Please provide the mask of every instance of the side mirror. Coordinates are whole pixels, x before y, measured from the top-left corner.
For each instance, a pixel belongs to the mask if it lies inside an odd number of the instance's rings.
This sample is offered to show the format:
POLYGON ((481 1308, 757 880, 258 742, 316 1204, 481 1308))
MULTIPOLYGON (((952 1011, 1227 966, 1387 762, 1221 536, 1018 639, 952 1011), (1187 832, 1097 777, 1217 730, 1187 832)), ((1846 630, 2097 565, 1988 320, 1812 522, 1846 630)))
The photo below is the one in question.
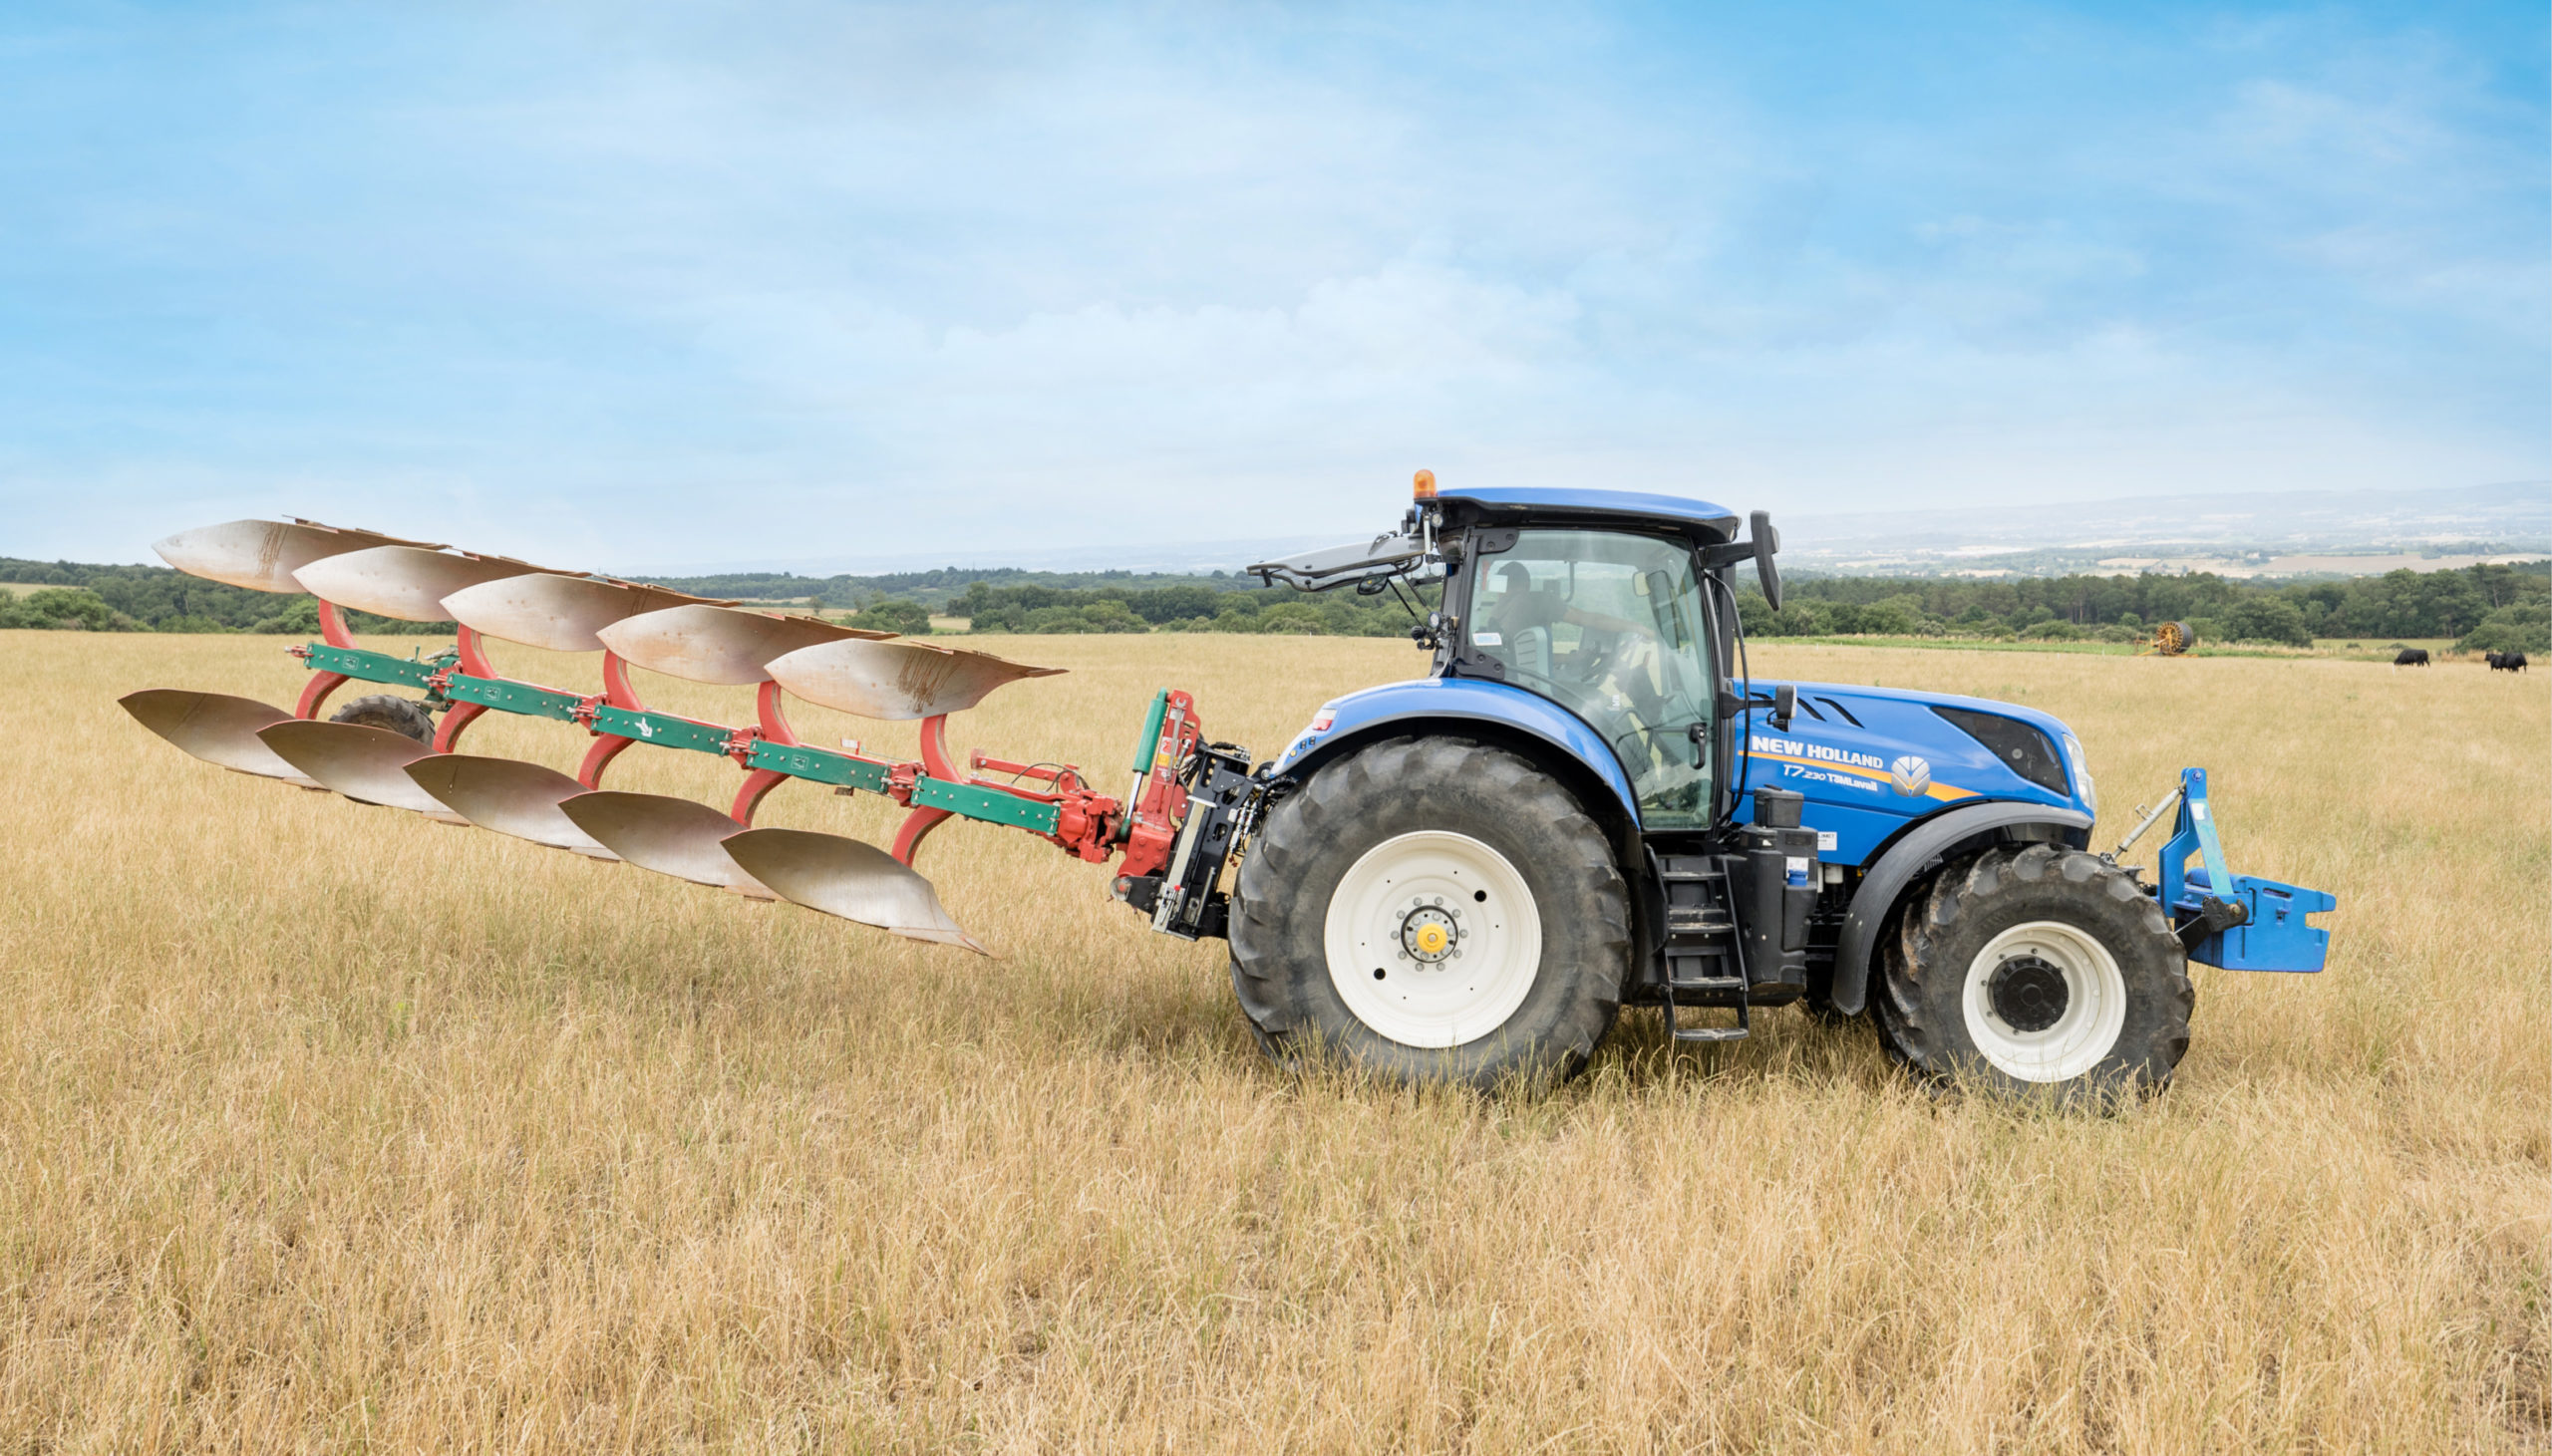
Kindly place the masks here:
POLYGON ((1797 695, 1794 685, 1780 684, 1774 690, 1770 722, 1775 730, 1786 731, 1790 726, 1796 710, 1797 695))
POLYGON ((1777 612, 1781 606, 1781 584, 1774 558, 1779 548, 1778 532, 1771 524, 1768 511, 1754 510, 1750 515, 1750 533, 1762 594, 1770 608, 1777 612))

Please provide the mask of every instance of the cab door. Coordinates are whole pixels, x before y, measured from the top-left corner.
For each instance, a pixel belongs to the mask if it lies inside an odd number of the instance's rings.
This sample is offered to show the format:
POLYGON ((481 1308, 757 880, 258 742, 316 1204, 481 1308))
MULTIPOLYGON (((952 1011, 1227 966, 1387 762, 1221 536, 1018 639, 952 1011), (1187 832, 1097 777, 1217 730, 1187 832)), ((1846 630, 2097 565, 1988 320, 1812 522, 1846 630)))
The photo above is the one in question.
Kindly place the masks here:
POLYGON ((1694 725, 1710 723, 1713 677, 1702 584, 1691 547, 1681 538, 1592 529, 1524 528, 1481 541, 1474 553, 1462 632, 1466 657, 1496 663, 1504 681, 1561 706, 1588 724, 1614 751, 1633 786, 1644 833, 1706 829, 1713 819, 1712 732, 1693 733, 1694 725))

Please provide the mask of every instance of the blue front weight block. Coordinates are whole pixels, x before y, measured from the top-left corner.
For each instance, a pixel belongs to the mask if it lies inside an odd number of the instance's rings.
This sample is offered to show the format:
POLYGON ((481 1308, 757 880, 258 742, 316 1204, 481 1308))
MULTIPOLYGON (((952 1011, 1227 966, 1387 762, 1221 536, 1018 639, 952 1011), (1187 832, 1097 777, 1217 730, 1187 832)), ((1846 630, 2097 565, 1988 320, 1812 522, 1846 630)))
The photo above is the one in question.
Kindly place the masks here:
POLYGON ((2244 921, 2209 934, 2189 949, 2189 959, 2224 969, 2269 972, 2318 973, 2326 966, 2329 932, 2309 924, 2309 916, 2336 909, 2337 898, 2328 893, 2251 876, 2233 876, 2227 866, 2208 803, 2205 769, 2184 768, 2175 831, 2161 852, 2156 893, 2161 905, 2182 919, 2202 915, 2211 899, 2228 900, 2246 912, 2244 921), (2186 862, 2193 853, 2201 858, 2202 868, 2190 870, 2186 862), (2229 895, 2215 895, 2218 884, 2231 887, 2229 895))
MULTIPOLYGON (((2205 938, 2188 953, 2193 960, 2227 970, 2312 973, 2324 970, 2330 933, 2307 922, 2308 916, 2337 908, 2335 895, 2250 876, 2233 876, 2230 899, 2249 912, 2246 921, 2205 938)), ((2173 903, 2173 908, 2195 915, 2205 908, 2201 897, 2211 891, 2213 881, 2204 869, 2189 872, 2186 885, 2194 892, 2173 903)))

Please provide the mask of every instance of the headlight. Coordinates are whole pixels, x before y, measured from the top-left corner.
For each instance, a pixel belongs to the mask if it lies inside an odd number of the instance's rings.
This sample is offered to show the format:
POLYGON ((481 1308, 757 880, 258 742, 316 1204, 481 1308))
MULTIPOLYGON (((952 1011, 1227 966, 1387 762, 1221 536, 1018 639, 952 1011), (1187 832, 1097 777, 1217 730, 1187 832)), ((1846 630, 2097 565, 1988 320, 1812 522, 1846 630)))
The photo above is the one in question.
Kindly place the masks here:
POLYGON ((2099 812, 2096 788, 2083 756, 2080 743, 2074 735, 2069 732, 2064 735, 2064 745, 2077 794, 2091 813, 2095 815, 2099 812))

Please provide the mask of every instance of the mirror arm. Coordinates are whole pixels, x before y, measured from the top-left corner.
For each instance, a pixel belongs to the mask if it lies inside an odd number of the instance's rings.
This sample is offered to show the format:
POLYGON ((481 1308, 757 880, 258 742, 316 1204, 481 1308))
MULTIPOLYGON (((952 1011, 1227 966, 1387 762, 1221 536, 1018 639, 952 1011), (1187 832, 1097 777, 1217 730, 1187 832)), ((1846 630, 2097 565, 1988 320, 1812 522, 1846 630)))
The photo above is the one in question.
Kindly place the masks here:
MULTIPOLYGON (((1719 697, 1719 718, 1723 721, 1734 720, 1751 711, 1760 709, 1770 710, 1769 723, 1776 730, 1787 731, 1796 711, 1796 690, 1791 684, 1777 685, 1771 697, 1742 696, 1727 687, 1719 697)), ((1690 730, 1697 738, 1705 726, 1697 722, 1690 730)))
POLYGON ((1756 563, 1760 589, 1770 609, 1776 612, 1781 608, 1782 586, 1774 559, 1779 549, 1779 532, 1771 525, 1768 511, 1751 512, 1749 539, 1696 548, 1704 570, 1715 571, 1750 559, 1756 563))

